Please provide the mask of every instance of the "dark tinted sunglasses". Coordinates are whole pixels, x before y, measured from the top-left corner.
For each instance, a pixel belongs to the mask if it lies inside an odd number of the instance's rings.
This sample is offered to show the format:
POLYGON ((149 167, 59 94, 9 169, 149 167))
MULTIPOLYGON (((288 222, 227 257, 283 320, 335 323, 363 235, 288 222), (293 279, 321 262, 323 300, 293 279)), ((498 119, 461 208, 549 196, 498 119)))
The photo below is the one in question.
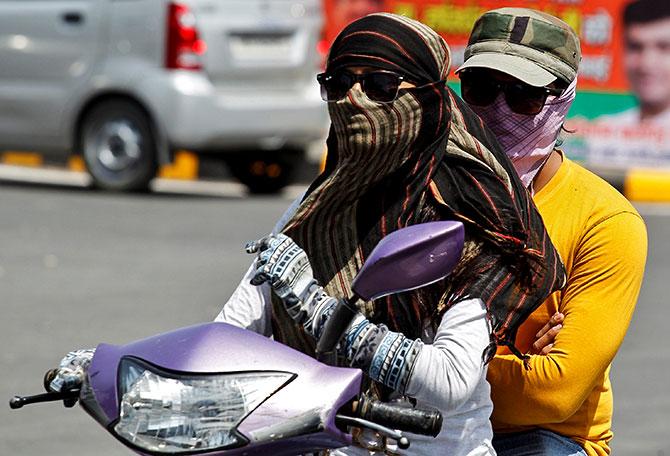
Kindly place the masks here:
POLYGON ((477 106, 487 106, 493 103, 500 93, 503 92, 506 103, 513 112, 524 115, 534 115, 539 113, 544 106, 549 95, 557 96, 563 93, 561 89, 531 86, 520 81, 508 82, 495 79, 488 73, 482 73, 465 70, 459 73, 461 81, 461 96, 469 104, 477 106))
POLYGON ((345 97, 348 92, 355 83, 359 82, 362 90, 370 100, 382 103, 388 103, 394 101, 397 97, 400 85, 404 79, 402 75, 389 71, 376 71, 359 74, 354 74, 343 70, 332 73, 321 73, 316 76, 321 88, 321 96, 323 100, 331 102, 338 101, 345 97))

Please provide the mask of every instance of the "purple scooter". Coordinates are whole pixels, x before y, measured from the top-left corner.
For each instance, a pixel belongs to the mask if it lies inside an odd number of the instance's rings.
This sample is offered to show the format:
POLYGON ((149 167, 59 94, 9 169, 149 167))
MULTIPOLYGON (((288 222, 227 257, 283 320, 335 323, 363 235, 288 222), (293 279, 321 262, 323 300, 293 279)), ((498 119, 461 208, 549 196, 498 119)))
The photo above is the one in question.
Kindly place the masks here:
MULTIPOLYGON (((395 440, 400 448, 408 448, 409 442, 402 431, 436 436, 441 430, 442 418, 438 411, 413 409, 372 400, 361 393, 362 370, 332 367, 263 336, 223 323, 206 323, 176 330, 122 346, 99 344, 80 390, 11 398, 10 408, 18 408, 31 403, 61 400, 70 408, 78 401, 87 412, 123 444, 140 454, 284 455, 301 454, 352 445, 352 429, 368 428, 395 440)), ((329 321, 317 348, 324 358, 333 350, 351 318, 356 298, 368 300, 427 285, 447 276, 459 260, 463 246, 464 228, 460 222, 431 222, 402 229, 388 235, 375 248, 352 284, 355 296, 344 302, 329 321)))

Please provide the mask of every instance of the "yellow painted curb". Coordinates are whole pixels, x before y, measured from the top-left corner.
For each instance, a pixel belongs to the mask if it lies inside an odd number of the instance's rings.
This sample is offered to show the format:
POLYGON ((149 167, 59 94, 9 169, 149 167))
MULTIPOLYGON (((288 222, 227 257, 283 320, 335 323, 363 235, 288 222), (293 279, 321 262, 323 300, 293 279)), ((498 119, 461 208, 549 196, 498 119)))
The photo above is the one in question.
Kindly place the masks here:
POLYGON ((647 169, 630 169, 625 176, 624 187, 624 193, 627 198, 632 201, 647 202, 666 202, 670 201, 670 170, 663 171, 647 169))
POLYGON ((1 161, 3 164, 10 165, 32 167, 38 167, 43 164, 43 160, 42 155, 37 153, 31 152, 24 152, 9 151, 1 153, 1 161))
POLYGON ((86 166, 81 156, 77 155, 73 155, 69 157, 68 162, 68 169, 72 171, 81 172, 85 172, 86 170, 86 166))
POLYGON ((197 155, 191 152, 182 150, 176 152, 174 162, 171 164, 161 166, 158 175, 160 178, 186 180, 198 180, 198 173, 199 163, 197 155))

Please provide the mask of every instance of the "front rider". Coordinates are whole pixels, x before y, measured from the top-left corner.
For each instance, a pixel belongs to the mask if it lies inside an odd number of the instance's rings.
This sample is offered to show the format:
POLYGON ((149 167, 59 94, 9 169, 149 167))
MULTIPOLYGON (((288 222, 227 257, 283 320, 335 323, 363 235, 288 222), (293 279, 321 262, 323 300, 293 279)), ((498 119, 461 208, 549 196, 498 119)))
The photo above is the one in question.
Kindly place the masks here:
POLYGON ((448 49, 444 41, 425 25, 394 15, 371 15, 348 26, 333 44, 325 74, 320 78, 324 98, 328 101, 332 124, 326 170, 277 227, 282 233, 265 238, 258 258, 217 319, 257 331, 310 354, 338 298, 351 295, 350 282, 371 250, 385 234, 401 227, 431 220, 454 219, 465 221, 468 239, 464 257, 450 278, 420 291, 367 303, 344 337, 340 349, 345 364, 363 369, 379 390, 412 397, 420 405, 439 407, 446 419, 438 439, 420 439, 412 448, 413 454, 492 454, 489 418, 491 407, 483 357, 492 335, 486 320, 493 322, 493 336, 504 344, 506 331, 517 325, 514 309, 524 301, 531 307, 562 283, 562 267, 538 217, 510 163, 471 111, 444 85, 448 69, 448 49), (509 316, 512 326, 499 332, 509 316), (249 281, 271 285, 251 287, 249 281), (524 285, 525 278, 536 282, 524 285))

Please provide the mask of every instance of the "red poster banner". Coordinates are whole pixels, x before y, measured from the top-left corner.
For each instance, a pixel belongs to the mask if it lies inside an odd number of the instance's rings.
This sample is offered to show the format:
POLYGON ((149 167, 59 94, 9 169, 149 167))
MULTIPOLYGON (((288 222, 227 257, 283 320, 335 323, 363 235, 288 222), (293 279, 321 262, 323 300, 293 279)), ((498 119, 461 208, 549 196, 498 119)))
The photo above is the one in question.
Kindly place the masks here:
POLYGON ((388 11, 414 18, 430 26, 445 38, 452 51, 452 69, 451 80, 455 88, 458 82, 453 71, 461 65, 469 34, 477 18, 488 10, 504 7, 524 7, 544 11, 560 18, 573 27, 580 37, 582 53, 578 79, 578 94, 568 116, 566 126, 572 133, 564 136, 563 148, 574 159, 599 167, 661 166, 670 168, 670 5, 667 0, 407 0, 324 0, 327 14, 326 37, 331 41, 348 22, 375 11, 388 11), (624 8, 634 3, 631 22, 624 28, 624 8), (627 47, 623 39, 629 39, 627 47))
POLYGON ((636 0, 357 0, 324 0, 327 14, 326 37, 332 40, 343 27, 352 20, 375 11, 388 11, 416 19, 428 25, 444 37, 452 50, 452 68, 451 81, 457 86, 458 79, 452 71, 460 66, 471 29, 478 17, 488 10, 510 6, 529 8, 544 11, 560 18, 571 26, 580 36, 582 52, 578 81, 578 94, 568 116, 566 126, 572 133, 564 136, 563 148, 570 157, 597 167, 624 168, 633 166, 670 167, 670 7, 667 0, 647 0, 636 5, 635 20, 624 29, 623 18, 624 8, 636 0), (628 48, 624 42, 627 33, 630 41, 628 48))
POLYGON ((508 6, 527 7, 547 12, 560 18, 573 27, 579 34, 582 47, 583 59, 581 64, 579 85, 580 89, 603 90, 610 92, 623 92, 627 90, 627 83, 624 75, 621 49, 623 48, 621 12, 627 0, 546 0, 542 1, 520 0, 325 0, 327 22, 326 35, 329 40, 333 39, 342 27, 352 20, 374 11, 389 11, 419 20, 434 29, 446 39, 452 51, 452 70, 458 67, 463 61, 463 54, 469 34, 477 18, 487 10, 508 6))

